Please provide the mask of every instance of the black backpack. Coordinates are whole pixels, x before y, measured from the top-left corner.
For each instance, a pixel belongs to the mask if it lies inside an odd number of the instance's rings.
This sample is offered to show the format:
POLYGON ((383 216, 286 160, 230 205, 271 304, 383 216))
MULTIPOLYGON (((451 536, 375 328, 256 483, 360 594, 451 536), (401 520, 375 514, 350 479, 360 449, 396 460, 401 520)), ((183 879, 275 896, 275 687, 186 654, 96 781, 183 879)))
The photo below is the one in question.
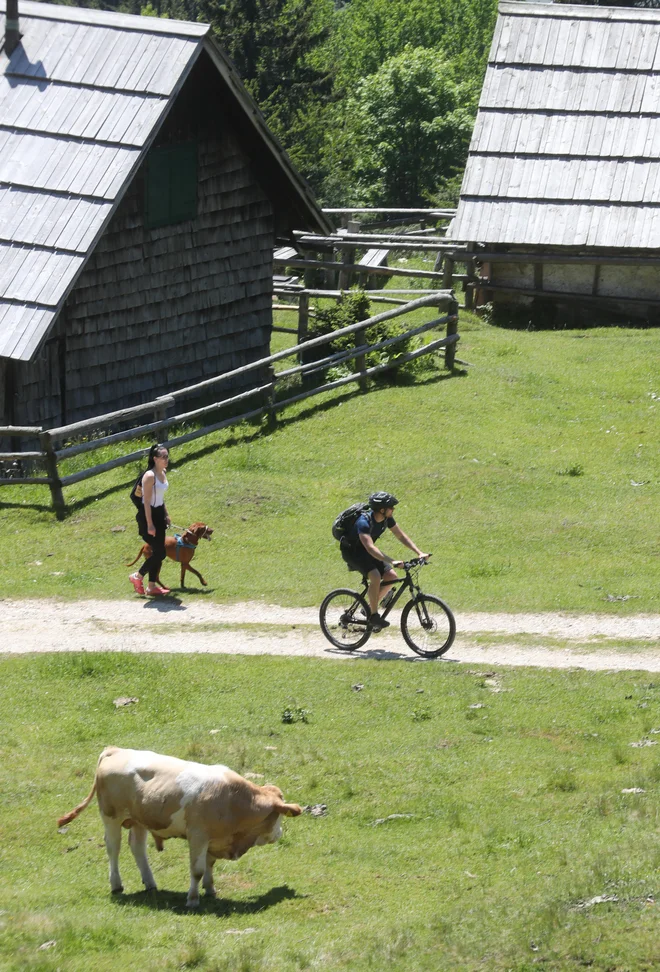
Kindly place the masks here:
POLYGON ((332 527, 332 535, 336 540, 340 540, 345 537, 347 532, 355 523, 360 515, 369 511, 370 509, 369 505, 364 503, 356 503, 351 506, 339 514, 334 521, 332 527))
POLYGON ((130 500, 138 510, 143 508, 142 480, 144 473, 140 473, 132 487, 130 493, 130 500))

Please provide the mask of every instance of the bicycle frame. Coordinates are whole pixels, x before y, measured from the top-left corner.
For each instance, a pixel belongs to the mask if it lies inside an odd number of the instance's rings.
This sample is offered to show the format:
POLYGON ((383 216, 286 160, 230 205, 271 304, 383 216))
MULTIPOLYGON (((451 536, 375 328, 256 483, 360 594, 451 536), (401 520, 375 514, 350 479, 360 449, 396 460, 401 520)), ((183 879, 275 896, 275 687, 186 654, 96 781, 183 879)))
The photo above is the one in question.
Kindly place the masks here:
MULTIPOLYGON (((404 590, 409 590, 413 599, 421 593, 421 587, 413 581, 412 570, 416 568, 421 568, 422 564, 418 562, 413 563, 405 562, 401 565, 405 571, 405 577, 386 582, 385 586, 392 587, 397 585, 401 585, 385 608, 381 610, 381 617, 385 620, 400 598, 404 590)), ((367 579, 363 576, 362 580, 364 585, 360 595, 368 601, 368 593, 369 583, 367 579)))

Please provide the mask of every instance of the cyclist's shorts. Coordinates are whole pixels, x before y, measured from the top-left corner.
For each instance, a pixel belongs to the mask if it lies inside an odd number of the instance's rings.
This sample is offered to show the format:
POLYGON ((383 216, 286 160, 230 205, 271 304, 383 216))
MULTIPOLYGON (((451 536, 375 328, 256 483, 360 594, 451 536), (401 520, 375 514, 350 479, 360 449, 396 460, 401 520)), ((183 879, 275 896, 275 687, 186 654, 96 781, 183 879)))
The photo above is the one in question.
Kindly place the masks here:
POLYGON ((355 549, 346 544, 342 541, 340 545, 341 555, 350 570, 355 570, 366 576, 372 569, 377 569, 382 577, 388 568, 385 563, 375 558, 364 549, 355 549))

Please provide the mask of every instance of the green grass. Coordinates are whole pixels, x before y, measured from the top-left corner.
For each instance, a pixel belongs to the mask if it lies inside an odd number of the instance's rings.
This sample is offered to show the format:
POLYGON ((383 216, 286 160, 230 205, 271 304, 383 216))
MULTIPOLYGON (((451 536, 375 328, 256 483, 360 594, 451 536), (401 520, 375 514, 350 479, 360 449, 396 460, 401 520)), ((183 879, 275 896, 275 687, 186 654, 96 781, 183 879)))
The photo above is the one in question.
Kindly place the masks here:
MULTIPOLYGON (((202 519, 216 528, 213 543, 201 545, 196 563, 210 582, 207 596, 221 601, 254 598, 290 605, 319 604, 324 592, 347 579, 329 530, 338 511, 375 489, 392 489, 400 498, 398 521, 424 549, 434 551, 434 567, 424 576, 427 589, 444 594, 457 613, 470 609, 602 611, 617 614, 660 610, 657 569, 660 546, 657 527, 660 384, 660 331, 617 328, 532 333, 500 330, 463 313, 459 355, 473 366, 449 380, 439 365, 420 374, 415 383, 376 387, 367 395, 346 389, 288 408, 273 432, 259 424, 221 433, 173 451, 169 505, 176 525, 202 519), (629 599, 609 602, 608 594, 629 599)), ((123 596, 129 593, 123 561, 134 558, 138 545, 127 489, 136 471, 130 467, 66 489, 72 515, 58 524, 48 509, 48 490, 4 488, 0 494, 0 519, 4 548, 0 579, 4 596, 123 596), (111 533, 112 526, 126 526, 126 533, 111 533)), ((174 582, 179 572, 170 564, 163 579, 174 582)), ((386 547, 394 554, 401 550, 393 539, 386 547)), ((277 335, 278 346, 289 342, 289 335, 277 335)))
POLYGON ((658 924, 660 749, 629 744, 660 739, 660 685, 647 675, 501 670, 495 680, 467 667, 360 661, 342 666, 306 659, 74 654, 2 659, 0 753, 2 884, 0 888, 0 967, 7 972, 198 969, 202 972, 397 969, 415 970, 652 969, 660 963, 658 924), (94 804, 61 835, 55 821, 88 793, 99 750, 108 743, 149 748, 258 774, 282 787, 287 800, 328 806, 326 817, 290 819, 277 846, 253 849, 240 862, 217 865, 219 897, 187 913, 187 847, 182 841, 168 841, 163 854, 148 850, 160 892, 145 894, 127 845, 120 856, 126 895, 110 896, 100 820, 94 804), (134 695, 139 703, 116 710, 113 698, 134 695), (285 722, 286 712, 304 711, 308 721, 285 722), (597 895, 618 899, 585 907, 597 895), (635 786, 646 792, 622 794, 635 786))

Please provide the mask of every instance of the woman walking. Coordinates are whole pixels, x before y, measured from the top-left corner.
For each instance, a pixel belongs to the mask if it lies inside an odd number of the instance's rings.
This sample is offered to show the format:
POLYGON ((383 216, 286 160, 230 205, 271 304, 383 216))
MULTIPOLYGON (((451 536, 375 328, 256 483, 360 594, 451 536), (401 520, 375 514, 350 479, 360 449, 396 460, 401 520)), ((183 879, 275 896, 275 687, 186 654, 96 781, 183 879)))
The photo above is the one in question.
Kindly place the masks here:
POLYGON ((151 548, 151 556, 145 560, 139 571, 128 577, 137 594, 158 595, 168 594, 169 590, 158 583, 160 569, 165 556, 165 532, 171 521, 165 503, 165 493, 168 487, 166 472, 169 460, 169 454, 167 448, 160 444, 152 446, 149 453, 148 468, 141 479, 142 504, 136 515, 136 519, 140 536, 151 548), (148 582, 145 590, 144 577, 148 573, 148 582))

